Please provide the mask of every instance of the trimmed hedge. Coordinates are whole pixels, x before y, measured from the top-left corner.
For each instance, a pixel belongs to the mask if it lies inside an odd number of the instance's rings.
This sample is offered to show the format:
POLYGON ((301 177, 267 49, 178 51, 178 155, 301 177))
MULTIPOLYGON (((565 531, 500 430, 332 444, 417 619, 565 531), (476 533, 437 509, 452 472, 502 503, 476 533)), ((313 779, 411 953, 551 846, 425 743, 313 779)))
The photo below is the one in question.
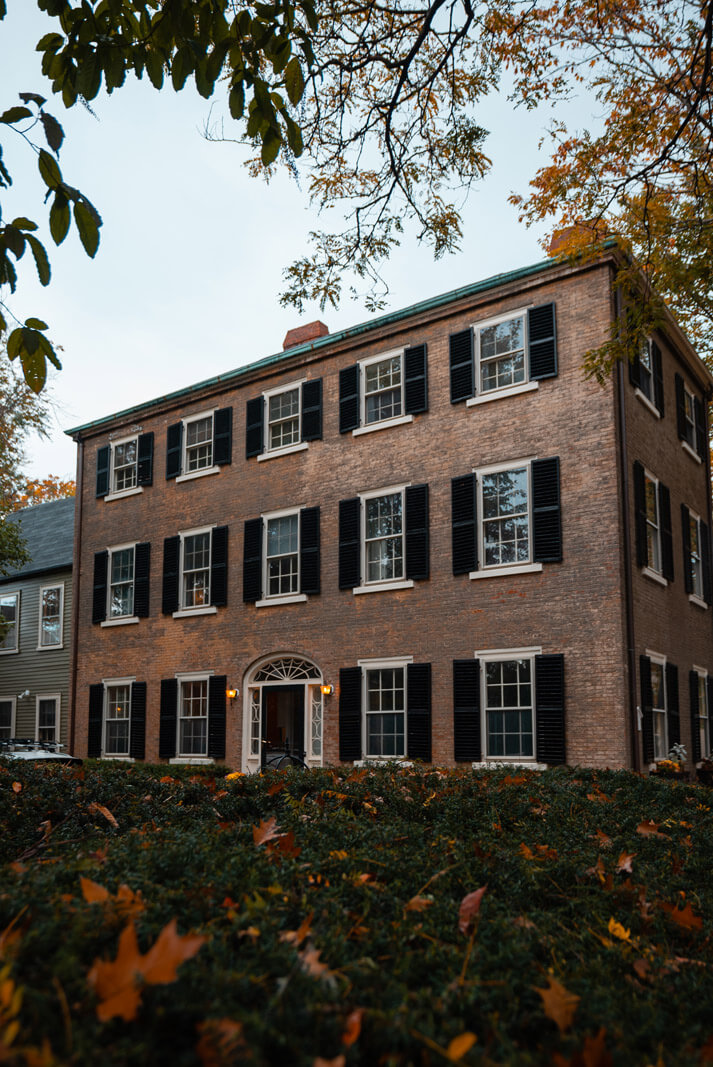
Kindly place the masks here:
POLYGON ((713 1026, 708 989, 713 958, 713 796, 706 787, 671 784, 622 772, 447 772, 431 769, 330 770, 225 779, 225 770, 86 764, 78 769, 0 763, 0 1063, 90 1064, 99 1054, 103 1065, 216 1065, 239 1063, 296 1067, 433 1064, 686 1065, 713 1061, 713 1026), (97 960, 113 962, 128 925, 134 924, 143 961, 173 919, 179 935, 200 934, 206 941, 165 980, 147 964, 129 982, 139 1000, 133 1017, 100 1020, 103 998, 90 974, 97 960), (463 899, 484 886, 478 911, 469 916, 463 899))

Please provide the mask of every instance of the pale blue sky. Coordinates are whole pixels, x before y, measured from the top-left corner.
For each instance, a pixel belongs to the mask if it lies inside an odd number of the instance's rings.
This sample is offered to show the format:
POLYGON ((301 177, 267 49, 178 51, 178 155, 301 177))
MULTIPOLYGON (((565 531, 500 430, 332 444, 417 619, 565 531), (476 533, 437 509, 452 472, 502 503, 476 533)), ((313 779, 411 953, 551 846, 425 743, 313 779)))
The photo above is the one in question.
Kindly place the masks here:
MULTIPOLYGON (((5 137, 5 161, 16 183, 2 198, 5 218, 24 213, 42 225, 53 269, 51 286, 41 289, 30 261, 21 263, 19 291, 9 303, 19 318, 36 315, 50 323, 52 340, 62 346, 63 370, 52 378, 56 413, 50 442, 30 442, 28 474, 75 476, 75 445, 62 431, 277 352, 288 329, 320 317, 332 332, 369 319, 363 306, 345 297, 339 311, 314 305, 302 315, 279 306, 283 267, 307 250, 307 234, 321 223, 294 182, 282 174, 268 186, 246 174, 244 149, 234 144, 209 144, 199 134, 211 106, 189 86, 177 95, 169 88, 158 94, 148 83, 129 79, 122 89, 91 102, 96 118, 79 105, 66 112, 59 99, 47 103, 67 133, 60 160, 65 180, 83 190, 104 217, 100 249, 93 262, 85 256, 74 230, 58 250, 48 236, 42 188, 33 155, 16 137, 5 137)), ((435 262, 429 248, 408 235, 385 271, 390 290, 388 311, 504 271, 543 259, 538 239, 544 230, 524 229, 506 198, 510 190, 524 192, 542 154, 537 151, 546 117, 512 109, 504 99, 493 98, 479 111, 478 120, 492 131, 485 148, 495 163, 489 177, 473 189, 465 212, 462 252, 435 262)), ((18 102, 17 92, 34 90, 51 97, 34 46, 47 25, 32 0, 9 0, 9 15, 0 25, 0 111, 18 102)))

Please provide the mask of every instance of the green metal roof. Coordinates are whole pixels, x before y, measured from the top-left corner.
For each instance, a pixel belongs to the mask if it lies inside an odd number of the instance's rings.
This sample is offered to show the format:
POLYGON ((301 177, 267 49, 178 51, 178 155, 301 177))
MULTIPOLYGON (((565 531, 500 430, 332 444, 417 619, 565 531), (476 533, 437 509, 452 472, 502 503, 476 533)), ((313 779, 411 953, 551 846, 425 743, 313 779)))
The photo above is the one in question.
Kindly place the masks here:
POLYGON ((233 384, 243 376, 271 366, 301 353, 311 352, 348 339, 357 337, 374 329, 393 324, 413 316, 512 282, 518 281, 561 265, 561 261, 550 259, 513 271, 500 274, 436 296, 368 321, 290 348, 235 369, 126 409, 65 431, 70 436, 89 430, 96 429, 114 420, 128 417, 150 406, 186 397, 197 391, 217 385, 233 384))

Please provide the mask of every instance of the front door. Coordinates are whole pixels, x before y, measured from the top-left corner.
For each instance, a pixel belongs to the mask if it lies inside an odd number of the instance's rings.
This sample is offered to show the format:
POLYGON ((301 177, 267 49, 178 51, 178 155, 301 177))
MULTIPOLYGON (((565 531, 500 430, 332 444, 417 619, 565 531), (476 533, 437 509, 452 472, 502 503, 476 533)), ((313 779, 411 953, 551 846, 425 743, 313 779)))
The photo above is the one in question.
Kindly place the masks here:
POLYGON ((305 759, 304 714, 304 685, 286 685, 282 686, 264 685, 262 689, 262 728, 261 761, 263 767, 267 760, 285 753, 291 753, 305 759))

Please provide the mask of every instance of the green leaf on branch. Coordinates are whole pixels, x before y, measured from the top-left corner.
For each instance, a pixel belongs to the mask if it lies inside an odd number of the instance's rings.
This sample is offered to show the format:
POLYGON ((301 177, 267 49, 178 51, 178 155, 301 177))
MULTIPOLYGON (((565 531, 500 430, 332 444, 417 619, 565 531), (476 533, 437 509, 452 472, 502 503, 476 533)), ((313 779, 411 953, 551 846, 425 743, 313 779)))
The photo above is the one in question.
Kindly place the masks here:
POLYGON ((232 118, 238 120, 243 117, 245 101, 244 84, 240 82, 231 88, 229 95, 229 109, 232 118))
POLYGON ((159 90, 162 88, 164 79, 164 63, 162 57, 158 52, 152 50, 145 53, 145 64, 148 75, 154 87, 159 90))
POLYGON ((53 156, 42 148, 39 153, 39 159, 38 163, 40 174, 49 189, 56 189, 62 182, 62 176, 61 171, 57 162, 53 156))
POLYGON ((261 158, 264 165, 269 166, 276 158, 279 152, 281 145, 281 141, 279 137, 272 128, 268 128, 263 140, 261 152, 261 158))
POLYGON ((0 123, 9 124, 13 124, 20 121, 25 118, 32 117, 32 112, 30 109, 18 105, 8 109, 0 115, 0 123))
POLYGON ((295 106, 300 100, 304 91, 304 80, 301 65, 297 58, 293 57, 287 64, 285 71, 285 84, 290 102, 295 106))
POLYGON ((25 236, 17 229, 11 225, 7 225, 0 232, 5 245, 14 255, 16 259, 20 259, 24 253, 25 249, 25 236))
POLYGON ((28 233, 27 239, 34 258, 40 282, 43 286, 47 286, 51 278, 51 270, 47 254, 43 245, 37 238, 28 233))
POLYGON ((50 224, 50 231, 53 239, 57 245, 61 244, 67 235, 70 223, 70 215, 68 201, 63 193, 57 192, 55 196, 51 207, 49 220, 50 224))
MULTIPOLYGON (((17 95, 26 103, 32 101, 40 107, 42 107, 46 101, 46 98, 34 92, 24 92, 17 95)), ((51 35, 58 38, 61 44, 62 39, 59 35, 51 35)))
POLYGON ((48 329, 48 325, 44 322, 37 318, 31 317, 26 319, 24 325, 34 330, 44 330, 48 329))
POLYGON ((59 122, 51 115, 41 111, 40 120, 44 129, 46 139, 49 146, 54 152, 58 152, 64 139, 64 134, 63 129, 59 122))
POLYGON ((39 228, 33 221, 21 216, 16 218, 12 221, 12 225, 16 228, 22 231, 35 231, 39 228))
POLYGON ((83 200, 77 200, 74 205, 74 219, 79 233, 80 239, 87 255, 93 258, 97 251, 99 243, 99 227, 97 221, 96 213, 91 210, 83 200))

